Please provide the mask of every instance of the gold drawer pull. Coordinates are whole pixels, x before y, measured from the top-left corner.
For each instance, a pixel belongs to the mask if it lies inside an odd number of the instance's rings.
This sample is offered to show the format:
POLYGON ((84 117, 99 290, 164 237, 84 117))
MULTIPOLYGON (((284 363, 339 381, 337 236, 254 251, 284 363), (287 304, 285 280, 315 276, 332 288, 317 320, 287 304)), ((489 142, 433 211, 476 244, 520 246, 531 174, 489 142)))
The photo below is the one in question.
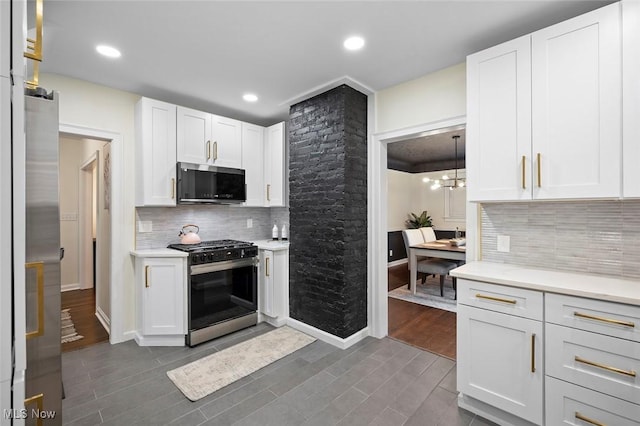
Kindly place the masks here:
POLYGON ((175 197, 175 178, 172 178, 171 181, 171 199, 174 199, 175 197))
POLYGON ((270 276, 269 268, 270 260, 271 259, 267 258, 264 260, 266 261, 265 274, 267 277, 270 276))
POLYGON ((541 185, 541 154, 539 153, 537 153, 537 185, 540 189, 541 185))
MULTIPOLYGON (((35 404, 37 408, 38 412, 43 412, 44 408, 44 403, 43 399, 44 397, 43 393, 41 393, 26 399, 24 401, 25 409, 27 405, 35 403, 35 404)), ((35 424, 38 426, 42 426, 43 424, 43 418, 39 416, 38 417, 35 424)))
POLYGON ((575 418, 583 421, 596 426, 606 426, 606 424, 599 422, 583 415, 578 412, 575 412, 575 418))
POLYGON ((269 184, 267 184, 267 201, 270 201, 270 189, 271 185, 269 184))
POLYGON ((575 356, 574 361, 589 365, 606 370, 616 373, 632 377, 636 377, 636 372, 631 370, 625 370, 614 367, 609 366, 599 363, 592 361, 587 360, 582 358, 578 356, 575 356))
POLYGON ((526 166, 526 156, 523 155, 522 158, 522 189, 526 189, 526 174, 525 170, 526 166))
POLYGON ((536 334, 534 333, 532 333, 531 338, 531 371, 533 374, 536 370, 535 365, 535 338, 536 334))
POLYGON ((207 154, 207 160, 211 159, 211 141, 207 141, 206 146, 208 147, 206 148, 207 154))
POLYGON ((598 321, 610 323, 624 326, 634 328, 635 324, 632 322, 624 321, 613 319, 597 316, 581 313, 577 311, 574 311, 574 316, 582 318, 590 319, 598 321))
POLYGON ((149 273, 150 265, 146 265, 145 268, 145 287, 148 288, 150 287, 149 278, 149 273))
POLYGON ((218 159, 218 143, 216 140, 214 143, 214 161, 218 159))
POLYGON ((25 268, 30 269, 32 268, 36 270, 37 300, 37 329, 26 333, 25 337, 28 339, 44 335, 44 264, 43 260, 36 262, 31 262, 25 263, 25 268))
POLYGON ((490 296, 485 295, 481 294, 476 294, 476 298, 484 299, 501 302, 504 303, 512 304, 516 305, 517 301, 512 299, 507 299, 490 296))

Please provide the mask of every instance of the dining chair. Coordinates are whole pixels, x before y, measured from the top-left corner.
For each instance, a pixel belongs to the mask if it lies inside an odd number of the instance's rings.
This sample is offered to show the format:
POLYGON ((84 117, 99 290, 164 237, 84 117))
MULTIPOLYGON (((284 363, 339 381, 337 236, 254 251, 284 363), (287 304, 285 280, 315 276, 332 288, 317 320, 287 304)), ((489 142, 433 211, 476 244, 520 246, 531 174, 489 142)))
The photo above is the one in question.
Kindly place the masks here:
POLYGON ((421 232, 423 236, 424 242, 429 242, 436 241, 437 239, 434 231, 432 227, 422 227, 418 229, 421 231, 421 232))

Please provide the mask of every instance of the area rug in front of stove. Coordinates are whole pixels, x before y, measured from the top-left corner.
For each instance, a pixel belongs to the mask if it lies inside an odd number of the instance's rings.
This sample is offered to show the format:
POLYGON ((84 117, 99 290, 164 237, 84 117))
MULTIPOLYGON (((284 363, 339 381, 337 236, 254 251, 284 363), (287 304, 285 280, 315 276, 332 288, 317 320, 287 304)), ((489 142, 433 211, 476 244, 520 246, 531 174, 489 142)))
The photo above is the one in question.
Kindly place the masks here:
POLYGON ((71 318, 70 309, 63 309, 61 312, 61 343, 67 343, 82 339, 85 337, 78 334, 75 328, 75 326, 71 318))
POLYGON ((415 295, 409 290, 407 285, 397 288, 389 292, 387 296, 402 300, 453 312, 457 312, 457 301, 454 299, 455 293, 448 281, 444 287, 444 297, 440 297, 440 289, 439 285, 434 285, 430 284, 424 285, 418 284, 416 295, 415 295))
POLYGON ((317 339, 285 326, 284 326, 207 356, 201 359, 167 372, 168 376, 187 398, 193 401, 200 399, 231 383, 248 375, 306 346, 317 339))

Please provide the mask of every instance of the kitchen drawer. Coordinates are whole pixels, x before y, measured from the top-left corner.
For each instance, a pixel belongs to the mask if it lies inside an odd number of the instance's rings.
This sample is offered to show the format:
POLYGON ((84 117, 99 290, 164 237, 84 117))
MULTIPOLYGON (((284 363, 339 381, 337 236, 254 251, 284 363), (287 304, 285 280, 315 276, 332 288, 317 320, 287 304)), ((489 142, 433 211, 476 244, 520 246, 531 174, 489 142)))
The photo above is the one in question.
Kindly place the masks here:
POLYGON ((458 303, 526 318, 542 321, 543 317, 543 293, 538 291, 524 289, 462 279, 457 279, 458 303))
POLYGON ((579 425, 640 426, 640 405, 634 404, 556 379, 547 376, 545 381, 546 393, 546 425, 552 426, 559 425, 579 425))
POLYGON ((546 322, 562 325, 635 341, 640 343, 640 306, 636 306, 598 300, 563 295, 547 293, 545 297, 546 322))
POLYGON ((632 402, 640 402, 640 378, 638 374, 640 370, 640 343, 625 340, 552 324, 545 324, 546 374, 564 380, 619 398, 632 402))

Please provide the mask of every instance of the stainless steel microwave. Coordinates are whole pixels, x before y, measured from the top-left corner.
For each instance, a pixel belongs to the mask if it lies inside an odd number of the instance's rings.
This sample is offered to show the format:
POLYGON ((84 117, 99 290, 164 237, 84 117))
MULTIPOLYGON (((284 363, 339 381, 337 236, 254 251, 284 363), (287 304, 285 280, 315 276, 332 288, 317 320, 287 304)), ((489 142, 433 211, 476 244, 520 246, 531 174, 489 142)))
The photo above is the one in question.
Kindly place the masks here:
POLYGON ((246 201, 246 193, 245 170, 241 169, 219 167, 207 165, 177 162, 177 204, 211 203, 226 204, 241 203, 246 201))

